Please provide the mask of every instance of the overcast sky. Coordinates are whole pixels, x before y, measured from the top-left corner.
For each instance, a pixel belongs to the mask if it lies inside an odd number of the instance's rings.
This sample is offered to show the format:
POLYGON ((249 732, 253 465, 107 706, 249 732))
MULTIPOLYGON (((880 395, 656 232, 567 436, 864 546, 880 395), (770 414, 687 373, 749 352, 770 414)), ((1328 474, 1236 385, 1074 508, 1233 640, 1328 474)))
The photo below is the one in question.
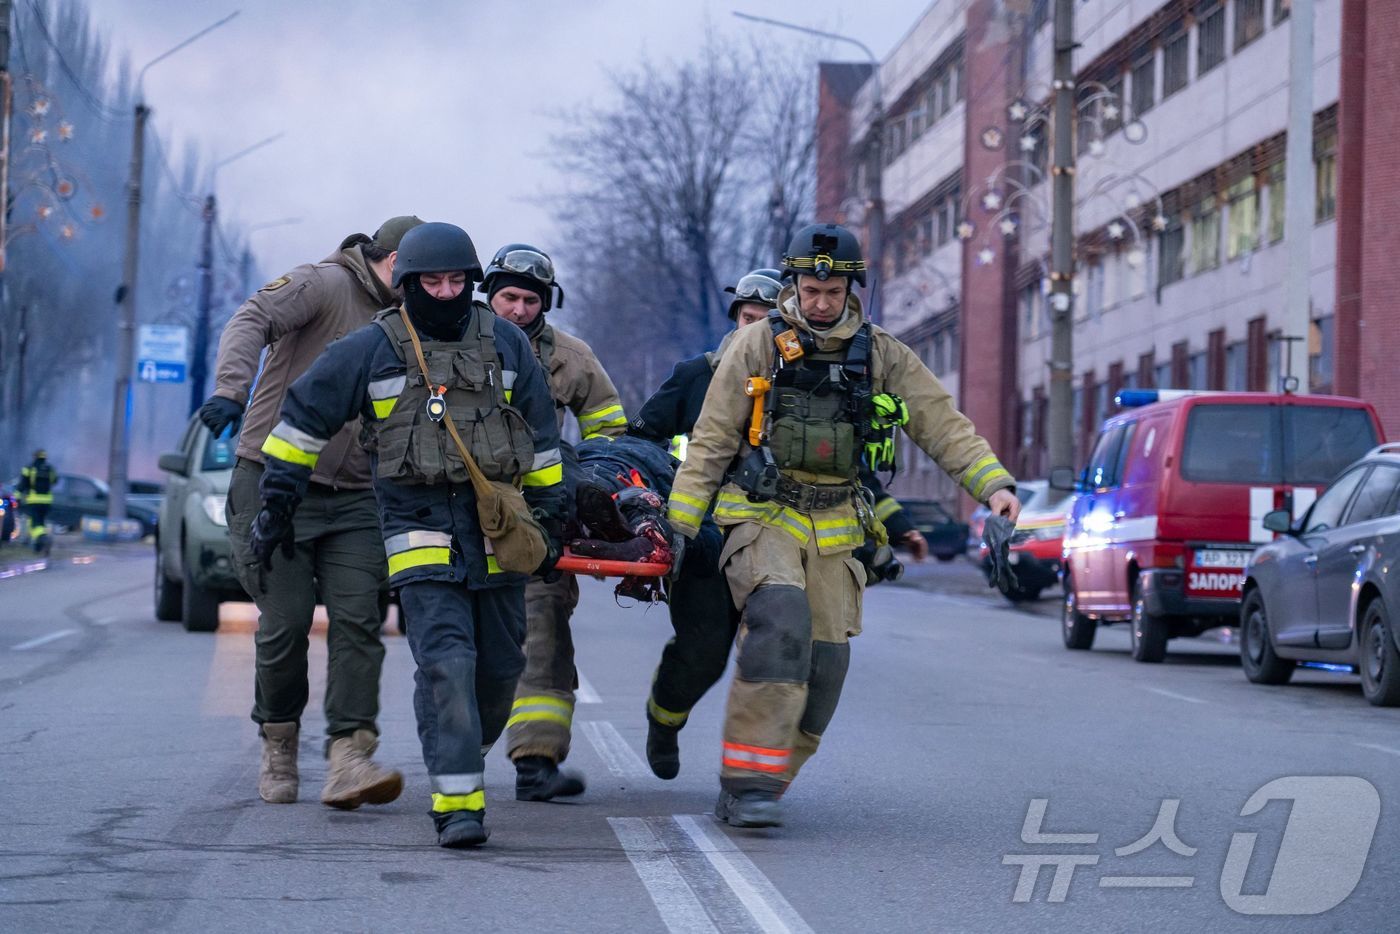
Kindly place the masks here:
POLYGON ((115 59, 127 52, 135 68, 237 8, 239 17, 148 71, 145 86, 156 129, 177 154, 192 139, 212 158, 226 157, 274 132, 286 137, 220 170, 217 193, 224 211, 250 225, 299 216, 299 225, 266 229, 252 234, 260 267, 268 273, 326 256, 347 232, 371 232, 385 218, 402 212, 459 224, 472 235, 484 260, 503 242, 525 240, 549 249, 553 228, 542 197, 561 186, 545 155, 559 124, 546 114, 588 103, 608 93, 607 75, 647 57, 659 61, 697 56, 707 26, 740 42, 757 29, 819 56, 860 58, 853 50, 732 18, 732 8, 856 35, 882 56, 908 31, 930 0, 807 0, 801 4, 756 0, 186 0, 86 0, 96 24, 107 32, 115 59))

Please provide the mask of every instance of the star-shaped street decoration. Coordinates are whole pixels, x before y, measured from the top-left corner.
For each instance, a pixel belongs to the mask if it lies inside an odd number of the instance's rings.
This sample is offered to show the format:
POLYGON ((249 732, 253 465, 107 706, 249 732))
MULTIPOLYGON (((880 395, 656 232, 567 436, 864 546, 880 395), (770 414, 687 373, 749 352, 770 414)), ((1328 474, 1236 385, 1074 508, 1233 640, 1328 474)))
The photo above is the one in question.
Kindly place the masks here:
POLYGON ((72 123, 65 121, 59 123, 57 132, 60 140, 65 142, 73 140, 74 131, 74 127, 72 123))
POLYGON ((1145 253, 1140 249, 1133 249, 1128 252, 1126 256, 1126 260, 1129 266, 1135 268, 1142 266, 1145 260, 1145 253))
POLYGON ((989 248, 985 247, 978 252, 976 259, 979 265, 989 265, 995 258, 995 252, 989 248))
POLYGON ((985 194, 981 200, 983 207, 988 211, 995 211, 1001 208, 1002 202, 1002 196, 996 191, 990 191, 985 194))
POLYGON ((30 113, 36 117, 43 117, 49 112, 51 104, 47 99, 40 98, 34 101, 30 109, 30 113))
POLYGON ((53 208, 48 205, 42 205, 36 210, 41 219, 48 219, 53 213, 53 208))
POLYGON ((1000 129, 991 127, 984 130, 981 135, 981 141, 984 147, 990 150, 998 150, 1002 148, 1004 141, 1004 135, 1000 129))
POLYGON ((72 197, 76 190, 76 184, 69 179, 64 178, 59 180, 54 189, 58 196, 66 200, 72 197))
POLYGON ((1003 235, 1009 237, 1015 235, 1017 228, 1017 224, 1014 219, 1008 218, 1001 221, 998 226, 1003 235))
POLYGON ((1126 207, 1131 210, 1138 208, 1141 204, 1141 200, 1139 196, 1136 192, 1131 192, 1125 197, 1124 202, 1126 207))
POLYGON ((1026 117, 1028 113, 1028 107, 1024 102, 1017 100, 1010 105, 1008 109, 1008 114, 1011 120, 1017 122, 1023 121, 1026 117))
POLYGON ((1118 240, 1122 239, 1125 233, 1125 226, 1120 222, 1114 221, 1107 225, 1107 231, 1108 235, 1111 239, 1118 240))
POLYGON ((76 231, 72 224, 65 224, 60 230, 60 234, 63 239, 70 240, 74 238, 76 231))
POLYGON ((1167 230, 1168 222, 1166 216, 1158 215, 1152 219, 1152 226, 1154 230, 1159 232, 1167 230))
POLYGON ((40 128, 31 132, 30 137, 31 144, 43 144, 47 139, 47 130, 40 128))
POLYGON ((1105 145, 1103 141, 1099 139, 1095 139, 1090 142, 1089 149, 1090 154, 1094 156, 1102 156, 1105 151, 1105 145))
POLYGON ((1019 146, 1022 152, 1027 153, 1031 153, 1036 149, 1037 141, 1034 135, 1030 134, 1026 134, 1020 137, 1019 146))
POLYGON ((105 218, 105 208, 100 204, 93 204, 89 210, 89 214, 92 220, 96 221, 105 218))
POLYGON ((1102 108, 1102 116, 1104 120, 1113 121, 1120 115, 1120 109, 1115 103, 1107 103, 1102 108))
POLYGON ((975 232, 973 225, 970 222, 964 221, 957 226, 956 231, 958 237, 965 241, 971 239, 975 232))

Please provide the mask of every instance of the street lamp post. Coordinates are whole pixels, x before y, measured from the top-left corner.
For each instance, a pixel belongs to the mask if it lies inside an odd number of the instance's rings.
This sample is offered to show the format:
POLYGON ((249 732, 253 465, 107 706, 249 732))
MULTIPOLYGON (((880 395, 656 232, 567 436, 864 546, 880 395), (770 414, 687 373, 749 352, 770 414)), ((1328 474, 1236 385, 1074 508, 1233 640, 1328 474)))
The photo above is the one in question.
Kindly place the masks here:
POLYGON ((136 305, 142 175, 144 163, 144 133, 150 110, 143 101, 142 83, 146 72, 152 67, 233 19, 240 11, 235 11, 224 18, 197 32, 150 61, 140 69, 135 86, 137 102, 134 112, 132 151, 128 184, 128 209, 123 278, 116 297, 120 308, 116 371, 111 425, 108 474, 109 494, 107 518, 109 523, 118 523, 126 518, 130 437, 131 384, 135 361, 136 305))
POLYGON ((212 291, 213 240, 217 221, 216 181, 219 169, 277 140, 284 134, 277 133, 249 146, 238 152, 214 164, 211 174, 210 191, 203 205, 200 260, 198 266, 198 285, 195 327, 190 366, 191 391, 189 413, 193 414, 204 401, 208 370, 208 353, 212 291))
POLYGON ((854 38, 793 23, 732 10, 734 16, 746 20, 845 43, 854 46, 867 56, 872 67, 872 79, 874 83, 874 98, 871 109, 870 128, 871 141, 867 169, 869 204, 866 215, 868 228, 866 250, 868 258, 868 312, 872 322, 879 323, 881 319, 882 266, 884 231, 883 183, 884 115, 880 60, 866 44, 854 38))

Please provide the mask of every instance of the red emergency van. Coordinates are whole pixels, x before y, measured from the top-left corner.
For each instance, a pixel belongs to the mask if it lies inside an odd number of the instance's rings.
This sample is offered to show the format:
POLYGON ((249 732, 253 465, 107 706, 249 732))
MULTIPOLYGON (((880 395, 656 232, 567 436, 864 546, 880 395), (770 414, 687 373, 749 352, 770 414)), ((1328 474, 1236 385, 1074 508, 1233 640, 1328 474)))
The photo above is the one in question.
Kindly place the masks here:
POLYGON ((1085 470, 1076 478, 1066 469, 1051 477, 1054 486, 1073 486, 1078 493, 1067 517, 1063 551, 1062 639, 1069 649, 1090 649, 1098 625, 1129 621, 1133 659, 1144 662, 1161 662, 1169 639, 1237 622, 1246 563, 1254 548, 1275 536, 1262 525, 1265 514, 1280 508, 1302 516, 1328 482, 1382 440, 1382 429, 1372 406, 1359 399, 1310 395, 1143 390, 1122 392, 1117 400, 1126 411, 1104 422, 1085 470))

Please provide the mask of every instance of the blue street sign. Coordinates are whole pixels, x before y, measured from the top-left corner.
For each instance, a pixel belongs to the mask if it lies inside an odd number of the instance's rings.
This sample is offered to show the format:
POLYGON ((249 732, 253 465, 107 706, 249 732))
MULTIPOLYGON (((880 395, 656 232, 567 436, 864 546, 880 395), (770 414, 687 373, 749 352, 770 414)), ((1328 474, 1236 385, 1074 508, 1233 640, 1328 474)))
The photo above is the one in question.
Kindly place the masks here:
POLYGON ((181 326, 155 325, 141 325, 138 332, 137 373, 141 381, 153 383, 180 383, 186 380, 188 353, 188 328, 181 326))
POLYGON ((169 363, 150 360, 140 360, 137 366, 138 374, 141 381, 153 383, 181 383, 185 381, 187 368, 185 363, 169 363))

